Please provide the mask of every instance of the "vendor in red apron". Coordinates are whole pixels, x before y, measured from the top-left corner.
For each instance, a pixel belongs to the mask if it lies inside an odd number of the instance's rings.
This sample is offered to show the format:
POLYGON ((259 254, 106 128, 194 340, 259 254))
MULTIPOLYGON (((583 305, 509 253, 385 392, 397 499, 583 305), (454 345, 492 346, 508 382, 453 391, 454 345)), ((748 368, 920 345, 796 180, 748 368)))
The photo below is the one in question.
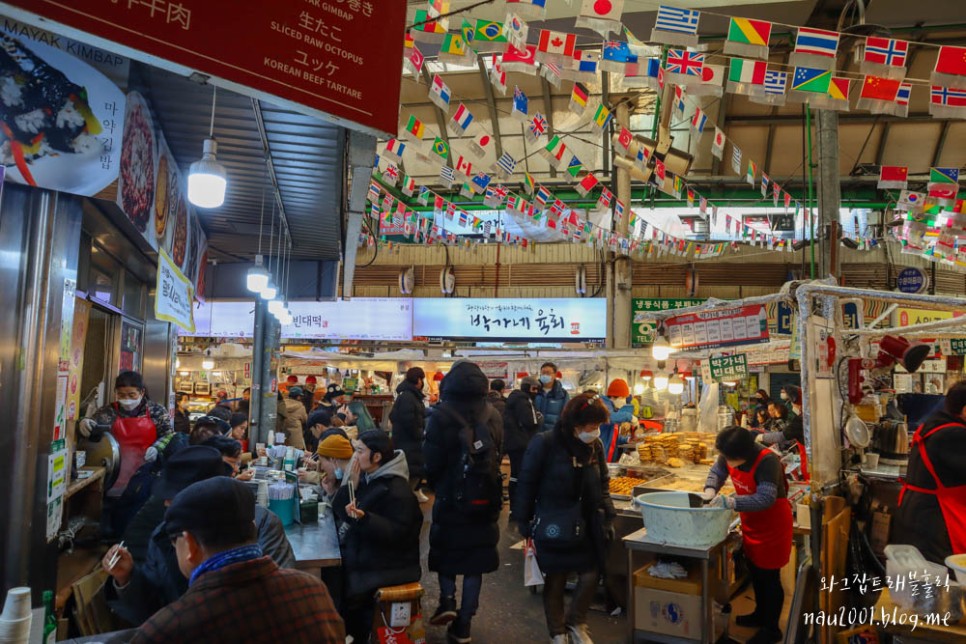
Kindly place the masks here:
POLYGON ((710 471, 702 497, 713 506, 726 507, 740 513, 744 552, 748 563, 755 596, 756 606, 754 612, 737 617, 737 625, 745 627, 758 627, 758 631, 748 642, 752 644, 766 644, 782 641, 780 621, 784 598, 780 575, 781 568, 789 562, 792 545, 792 514, 783 467, 778 455, 756 442, 753 434, 745 428, 731 425, 718 434, 715 444, 720 456, 710 471), (719 491, 729 476, 737 494, 729 496, 718 495, 719 491))
POLYGON ((117 497, 122 494, 132 476, 143 463, 158 458, 158 449, 154 444, 173 431, 171 420, 165 408, 147 398, 141 374, 133 371, 122 371, 115 380, 115 401, 97 410, 92 418, 81 419, 78 428, 82 435, 89 436, 97 426, 109 426, 112 435, 119 445, 121 458, 119 475, 115 483, 108 492, 108 496, 117 497))
POLYGON ((906 477, 903 483, 891 543, 915 545, 927 560, 942 564, 947 556, 966 552, 966 470, 963 466, 966 449, 966 381, 960 381, 949 389, 941 409, 919 426, 912 438, 906 477))

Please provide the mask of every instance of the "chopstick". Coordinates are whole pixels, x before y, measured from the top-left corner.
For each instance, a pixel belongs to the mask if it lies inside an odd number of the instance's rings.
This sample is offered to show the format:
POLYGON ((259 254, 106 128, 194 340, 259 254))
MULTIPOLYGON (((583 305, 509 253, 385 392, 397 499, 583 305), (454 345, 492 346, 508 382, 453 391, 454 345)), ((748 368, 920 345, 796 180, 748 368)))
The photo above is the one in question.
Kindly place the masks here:
POLYGON ((355 497, 354 486, 351 480, 348 483, 348 487, 350 498, 350 503, 355 506, 355 497))
POLYGON ((123 539, 116 547, 112 556, 108 564, 108 570, 112 570, 120 558, 120 549, 124 547, 124 543, 123 539))

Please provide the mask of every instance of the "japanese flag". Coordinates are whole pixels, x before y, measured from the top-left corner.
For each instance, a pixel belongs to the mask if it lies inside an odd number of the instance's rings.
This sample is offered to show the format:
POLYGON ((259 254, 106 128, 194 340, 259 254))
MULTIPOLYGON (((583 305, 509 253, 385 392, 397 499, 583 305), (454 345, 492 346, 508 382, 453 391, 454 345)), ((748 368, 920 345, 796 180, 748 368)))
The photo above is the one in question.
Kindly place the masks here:
POLYGON ((716 126, 715 129, 715 134, 712 149, 713 155, 719 160, 723 160, 723 152, 726 142, 725 132, 716 126))
POLYGON ((624 0, 583 0, 581 16, 590 17, 609 20, 620 21, 623 10, 623 6, 624 0))

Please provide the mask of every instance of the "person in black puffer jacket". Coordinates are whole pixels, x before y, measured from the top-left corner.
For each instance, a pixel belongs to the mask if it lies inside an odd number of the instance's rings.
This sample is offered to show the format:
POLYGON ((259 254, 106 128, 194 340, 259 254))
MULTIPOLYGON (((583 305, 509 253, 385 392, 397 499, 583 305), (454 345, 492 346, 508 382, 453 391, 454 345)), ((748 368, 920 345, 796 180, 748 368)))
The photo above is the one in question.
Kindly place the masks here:
POLYGON ((615 537, 612 523, 616 514, 609 492, 609 478, 598 427, 609 419, 608 412, 597 395, 580 394, 568 402, 554 428, 535 436, 526 451, 516 499, 521 533, 533 537, 538 564, 545 575, 544 594, 544 609, 550 636, 555 644, 568 641, 582 643, 591 641, 586 619, 596 588, 608 544, 615 537), (568 573, 577 572, 579 580, 567 616, 564 611, 564 591, 568 573))
POLYGON ((499 467, 503 435, 502 418, 486 399, 488 385, 487 378, 477 364, 467 361, 457 361, 440 385, 441 402, 429 419, 424 447, 427 479, 436 492, 430 536, 429 569, 439 574, 440 604, 430 623, 436 625, 451 624, 447 633, 449 641, 458 644, 470 643, 470 623, 478 607, 483 574, 495 571, 499 565, 497 546, 500 537, 497 523, 502 505, 502 481, 499 467), (457 612, 456 575, 463 575, 462 602, 457 612))
POLYGON ((419 537, 423 519, 421 510, 409 487, 409 474, 405 456, 400 450, 393 450, 388 435, 379 429, 361 433, 355 444, 355 461, 348 475, 355 490, 355 503, 350 503, 349 485, 340 487, 331 503, 336 521, 345 579, 342 613, 347 632, 357 642, 368 642, 373 620, 375 605, 374 592, 382 587, 417 582, 421 576, 419 537))
POLYGON ((426 418, 425 396, 423 392, 425 380, 425 373, 421 367, 413 367, 406 371, 405 380, 396 387, 397 396, 389 415, 392 426, 392 440, 394 448, 405 452, 409 473, 411 489, 416 492, 425 474, 423 460, 422 447, 426 418))
POLYGON ((543 417, 535 408, 534 401, 540 389, 540 382, 532 376, 527 376, 522 379, 518 390, 513 391, 508 397, 503 417, 504 435, 504 452, 508 455, 510 462, 510 474, 508 490, 511 505, 508 523, 516 523, 515 494, 517 485, 522 467, 524 454, 530 442, 537 432, 543 417))

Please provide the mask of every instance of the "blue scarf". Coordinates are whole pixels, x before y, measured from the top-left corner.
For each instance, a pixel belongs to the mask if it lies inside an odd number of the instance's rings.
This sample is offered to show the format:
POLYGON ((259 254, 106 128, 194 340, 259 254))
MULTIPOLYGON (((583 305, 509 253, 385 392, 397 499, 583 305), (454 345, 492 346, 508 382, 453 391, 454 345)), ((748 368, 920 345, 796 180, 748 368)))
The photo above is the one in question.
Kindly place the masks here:
POLYGON ((189 581, 189 586, 193 585, 200 576, 207 572, 218 570, 230 565, 259 558, 263 556, 263 552, 261 546, 257 544, 251 544, 224 551, 211 557, 206 560, 192 572, 189 581))

